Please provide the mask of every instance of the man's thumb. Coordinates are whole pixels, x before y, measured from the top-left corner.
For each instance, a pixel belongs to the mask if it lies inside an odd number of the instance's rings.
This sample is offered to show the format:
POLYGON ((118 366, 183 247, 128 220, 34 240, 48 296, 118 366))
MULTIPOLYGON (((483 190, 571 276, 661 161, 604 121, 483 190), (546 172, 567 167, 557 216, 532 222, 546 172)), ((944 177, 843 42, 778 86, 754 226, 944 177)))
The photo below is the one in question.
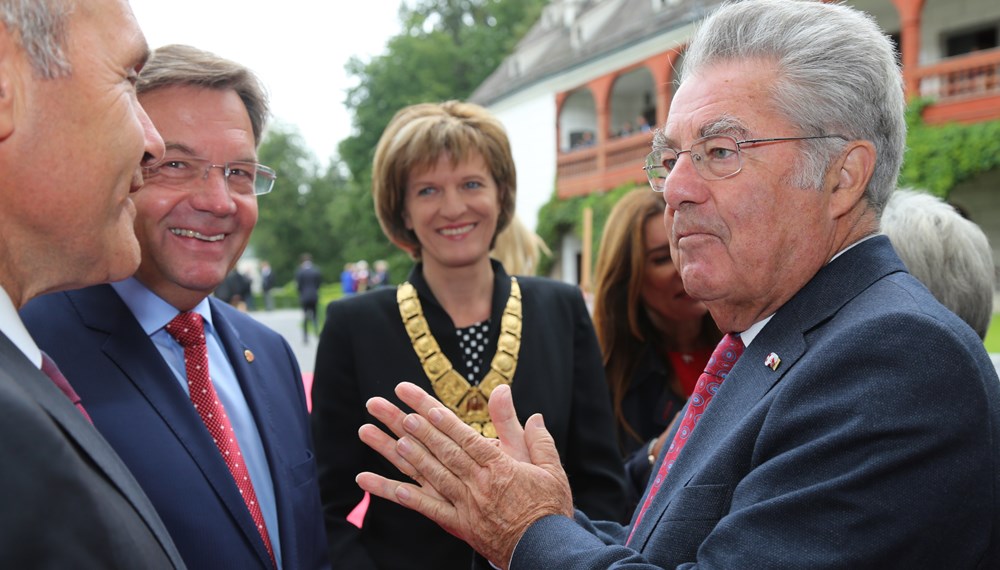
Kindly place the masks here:
POLYGON ((546 428, 542 415, 536 413, 530 417, 525 424, 525 442, 527 446, 531 464, 551 470, 551 467, 561 468, 561 461, 553 438, 546 428))

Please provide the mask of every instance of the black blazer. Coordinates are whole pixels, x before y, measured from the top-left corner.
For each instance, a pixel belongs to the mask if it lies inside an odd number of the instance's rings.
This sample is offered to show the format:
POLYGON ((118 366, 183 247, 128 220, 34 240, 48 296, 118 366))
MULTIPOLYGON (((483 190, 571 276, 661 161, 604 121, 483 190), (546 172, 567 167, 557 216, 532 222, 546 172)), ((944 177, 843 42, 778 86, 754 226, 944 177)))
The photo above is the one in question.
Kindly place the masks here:
POLYGON ((623 417, 637 432, 642 440, 637 440, 619 427, 618 438, 624 459, 629 509, 628 514, 632 513, 644 492, 652 472, 648 457, 648 445, 650 440, 661 435, 669 425, 675 414, 685 406, 687 400, 676 395, 668 384, 668 366, 648 342, 633 373, 631 382, 621 403, 623 417))
POLYGON ((36 368, 4 334, 0 333, 0 499, 0 568, 158 569, 185 568, 181 558, 149 500, 111 447, 49 379, 36 368))
MULTIPOLYGON (((378 395, 400 404, 392 391, 400 381, 410 381, 433 393, 400 319, 394 288, 384 288, 330 304, 318 351, 313 390, 313 424, 328 537, 334 567, 356 568, 469 569, 474 557, 470 548, 418 513, 373 497, 362 530, 344 519, 364 495, 353 480, 361 470, 398 478, 400 472, 358 440, 357 431, 363 423, 375 421, 365 410, 365 401, 378 395)), ((564 462, 578 507, 595 518, 621 519, 625 503, 621 461, 616 445, 613 419, 596 338, 581 293, 574 287, 547 279, 519 277, 523 308, 523 329, 520 355, 511 389, 521 422, 535 412, 543 413, 564 462)), ((461 362, 454 324, 432 295, 417 264, 408 279, 416 288, 432 333, 451 363, 461 362)), ((499 320, 510 291, 510 279, 498 262, 492 263, 495 274, 490 348, 483 360, 491 361, 499 333, 499 320)))

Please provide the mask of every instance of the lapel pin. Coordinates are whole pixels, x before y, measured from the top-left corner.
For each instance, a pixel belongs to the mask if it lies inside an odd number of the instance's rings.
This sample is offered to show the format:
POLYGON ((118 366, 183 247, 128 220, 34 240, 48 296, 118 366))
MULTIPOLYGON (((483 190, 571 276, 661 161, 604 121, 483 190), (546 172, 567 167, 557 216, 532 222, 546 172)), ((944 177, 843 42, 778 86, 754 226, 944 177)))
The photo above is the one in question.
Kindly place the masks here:
POLYGON ((765 358, 764 365, 770 367, 775 372, 781 361, 779 356, 776 353, 772 352, 765 358))
POLYGON ((254 360, 254 355, 252 351, 248 349, 246 349, 245 351, 244 349, 244 354, 245 358, 248 363, 252 363, 254 360))

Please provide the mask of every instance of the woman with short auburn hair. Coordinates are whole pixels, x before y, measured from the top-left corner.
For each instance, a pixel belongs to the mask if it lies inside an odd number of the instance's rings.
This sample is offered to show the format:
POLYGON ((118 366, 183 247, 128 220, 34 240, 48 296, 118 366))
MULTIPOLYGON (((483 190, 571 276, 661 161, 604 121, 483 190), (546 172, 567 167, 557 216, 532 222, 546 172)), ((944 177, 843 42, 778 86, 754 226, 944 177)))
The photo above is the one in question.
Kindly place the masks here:
POLYGON ((516 192, 516 173, 507 136, 500 122, 478 105, 454 102, 408 106, 395 115, 379 141, 373 164, 373 194, 376 213, 386 237, 417 260, 406 281, 395 288, 382 288, 330 304, 317 355, 313 393, 313 425, 332 564, 339 568, 470 569, 476 556, 470 547, 416 512, 373 497, 360 529, 345 519, 364 495, 353 480, 361 470, 398 478, 398 470, 358 439, 358 428, 371 420, 364 407, 367 400, 378 395, 400 404, 393 391, 398 382, 410 381, 426 389, 484 437, 497 437, 486 408, 493 388, 509 383, 521 422, 534 413, 543 413, 569 477, 577 506, 593 518, 621 520, 624 514, 624 479, 614 437, 614 422, 601 368, 599 347, 580 290, 545 278, 509 276, 502 265, 489 257, 497 236, 513 217, 516 192))

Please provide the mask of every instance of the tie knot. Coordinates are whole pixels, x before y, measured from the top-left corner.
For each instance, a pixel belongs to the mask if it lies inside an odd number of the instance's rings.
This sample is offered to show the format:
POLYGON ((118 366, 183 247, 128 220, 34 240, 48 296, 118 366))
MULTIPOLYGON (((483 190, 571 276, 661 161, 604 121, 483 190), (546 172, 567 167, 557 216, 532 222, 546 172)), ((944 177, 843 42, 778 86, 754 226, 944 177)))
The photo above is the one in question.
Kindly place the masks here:
POLYGON ((705 370, 705 373, 724 379, 737 360, 742 355, 744 348, 741 338, 737 335, 726 334, 717 346, 710 358, 705 370))
POLYGON ((168 323, 165 328, 168 333, 183 347, 202 345, 206 345, 202 316, 194 312, 181 312, 168 323))

